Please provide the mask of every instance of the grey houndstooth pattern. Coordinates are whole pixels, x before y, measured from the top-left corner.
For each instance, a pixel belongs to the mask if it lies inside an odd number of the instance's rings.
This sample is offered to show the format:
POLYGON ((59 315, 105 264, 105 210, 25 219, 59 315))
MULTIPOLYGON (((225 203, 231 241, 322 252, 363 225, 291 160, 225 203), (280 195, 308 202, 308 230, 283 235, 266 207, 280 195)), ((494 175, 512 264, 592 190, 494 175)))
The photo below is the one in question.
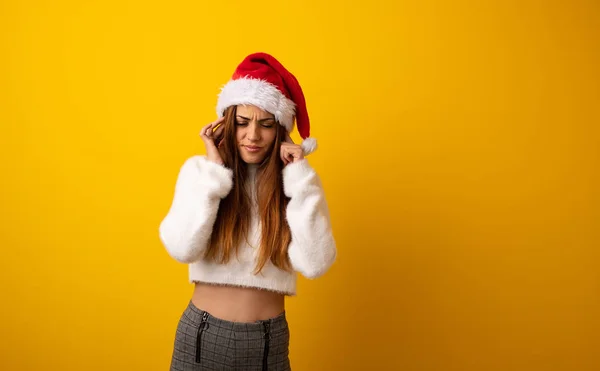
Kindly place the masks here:
POLYGON ((285 371, 291 370, 289 358, 289 327, 284 313, 270 320, 249 323, 231 322, 216 318, 198 308, 190 301, 179 321, 176 332, 170 370, 175 371, 224 370, 239 370, 250 371, 254 370, 285 371), (198 340, 200 344, 199 350, 197 346, 198 340))

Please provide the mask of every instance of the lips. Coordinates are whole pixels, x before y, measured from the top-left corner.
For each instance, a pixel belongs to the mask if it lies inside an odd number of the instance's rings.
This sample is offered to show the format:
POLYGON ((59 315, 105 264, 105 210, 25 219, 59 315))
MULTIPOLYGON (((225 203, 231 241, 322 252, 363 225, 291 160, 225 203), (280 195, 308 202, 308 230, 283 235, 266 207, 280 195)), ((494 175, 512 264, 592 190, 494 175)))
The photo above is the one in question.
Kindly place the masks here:
POLYGON ((244 146, 244 148, 250 152, 256 152, 260 151, 261 147, 253 146, 244 146))

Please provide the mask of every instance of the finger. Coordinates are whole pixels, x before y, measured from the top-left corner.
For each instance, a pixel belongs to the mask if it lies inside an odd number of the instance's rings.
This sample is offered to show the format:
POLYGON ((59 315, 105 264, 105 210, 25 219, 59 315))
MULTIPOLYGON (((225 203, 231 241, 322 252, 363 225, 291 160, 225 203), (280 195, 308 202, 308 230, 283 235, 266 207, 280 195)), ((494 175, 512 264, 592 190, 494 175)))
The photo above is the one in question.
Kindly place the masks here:
POLYGON ((287 148, 286 149, 286 158, 289 162, 293 162, 294 158, 297 156, 297 152, 294 147, 289 147, 287 148))
POLYGON ((302 150, 301 147, 297 146, 287 146, 286 149, 287 153, 291 156, 293 157, 297 157, 301 155, 302 154, 302 150))
POLYGON ((224 136, 224 125, 220 125, 213 133, 215 142, 218 144, 220 143, 224 136))
POLYGON ((288 151, 294 151, 303 152, 301 145, 295 144, 292 142, 282 142, 281 145, 282 149, 284 147, 288 149, 288 151))
POLYGON ((223 122, 224 118, 225 117, 222 117, 206 125, 201 129, 200 134, 201 135, 205 135, 209 133, 209 130, 213 130, 212 129, 217 127, 219 124, 223 122))
POLYGON ((224 125, 220 125, 214 132, 214 135, 216 139, 220 139, 220 138, 224 133, 224 125))
POLYGON ((211 148, 216 147, 217 143, 215 143, 213 129, 214 124, 215 126, 215 122, 213 122, 203 127, 200 132, 201 139, 202 139, 204 143, 207 150, 211 148))
POLYGON ((303 159, 303 150, 300 148, 293 148, 290 152, 290 158, 291 156, 290 162, 294 162, 294 161, 303 159))
POLYGON ((207 125, 206 125, 200 129, 199 135, 201 136, 205 136, 208 129, 211 127, 212 123, 207 125))
POLYGON ((224 129, 224 117, 213 122, 211 127, 212 133, 215 138, 222 134, 224 129))
MULTIPOLYGON (((289 164, 291 162, 289 158, 290 157, 290 153, 288 151, 287 147, 282 147, 281 150, 281 158, 285 165, 289 164)), ((293 157, 292 155, 292 159, 293 161, 293 157)))
POLYGON ((282 146, 280 149, 280 157, 283 162, 283 163, 287 165, 287 163, 285 157, 285 148, 282 146))
POLYGON ((202 128, 200 132, 200 135, 205 139, 211 138, 213 133, 213 125, 212 123, 202 128))
POLYGON ((206 129, 205 134, 208 138, 213 139, 214 139, 215 135, 215 125, 214 123, 206 129))

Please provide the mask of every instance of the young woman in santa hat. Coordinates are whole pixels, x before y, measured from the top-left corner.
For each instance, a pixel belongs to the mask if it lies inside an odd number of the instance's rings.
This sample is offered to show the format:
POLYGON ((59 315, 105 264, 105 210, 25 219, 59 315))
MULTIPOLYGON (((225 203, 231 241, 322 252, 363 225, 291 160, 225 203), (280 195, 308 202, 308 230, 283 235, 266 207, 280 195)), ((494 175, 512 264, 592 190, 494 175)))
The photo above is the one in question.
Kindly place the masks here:
POLYGON ((302 90, 296 78, 273 57, 264 52, 248 55, 238 66, 231 79, 222 89, 217 102, 218 120, 202 128, 200 135, 206 148, 206 156, 195 155, 187 159, 181 167, 175 186, 172 204, 159 228, 160 238, 169 254, 178 261, 189 265, 189 281, 194 283, 193 294, 178 323, 170 370, 290 370, 289 351, 289 329, 285 314, 284 297, 296 295, 296 272, 308 278, 316 278, 324 274, 334 262, 337 253, 324 192, 318 176, 305 157, 316 149, 316 142, 310 135, 308 114, 302 90), (295 124, 303 140, 301 144, 294 144, 289 135, 295 124))

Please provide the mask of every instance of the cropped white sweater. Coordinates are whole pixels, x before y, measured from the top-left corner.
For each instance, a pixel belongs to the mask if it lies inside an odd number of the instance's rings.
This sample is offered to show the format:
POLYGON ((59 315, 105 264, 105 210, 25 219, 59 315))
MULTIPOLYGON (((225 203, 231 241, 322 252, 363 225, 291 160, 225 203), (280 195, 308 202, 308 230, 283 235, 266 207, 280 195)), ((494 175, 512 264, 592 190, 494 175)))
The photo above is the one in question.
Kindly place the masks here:
POLYGON ((227 196, 233 186, 233 171, 226 167, 210 161, 204 156, 196 155, 186 160, 181 168, 176 182, 172 204, 167 214, 160 224, 159 231, 160 238, 170 256, 179 262, 189 264, 189 281, 260 288, 290 295, 296 295, 296 271, 308 278, 316 278, 324 274, 334 262, 337 254, 335 241, 332 233, 328 208, 322 186, 319 178, 306 159, 286 165, 283 171, 283 187, 285 195, 291 198, 286 211, 286 216, 291 232, 292 237, 288 250, 290 261, 295 272, 287 272, 278 268, 268 261, 261 272, 255 276, 253 272, 260 243, 260 222, 257 211, 255 183, 256 167, 250 167, 250 175, 247 185, 251 191, 253 207, 248 239, 239 249, 238 257, 234 254, 228 264, 221 264, 203 259, 203 255, 209 241, 221 199, 227 196))

